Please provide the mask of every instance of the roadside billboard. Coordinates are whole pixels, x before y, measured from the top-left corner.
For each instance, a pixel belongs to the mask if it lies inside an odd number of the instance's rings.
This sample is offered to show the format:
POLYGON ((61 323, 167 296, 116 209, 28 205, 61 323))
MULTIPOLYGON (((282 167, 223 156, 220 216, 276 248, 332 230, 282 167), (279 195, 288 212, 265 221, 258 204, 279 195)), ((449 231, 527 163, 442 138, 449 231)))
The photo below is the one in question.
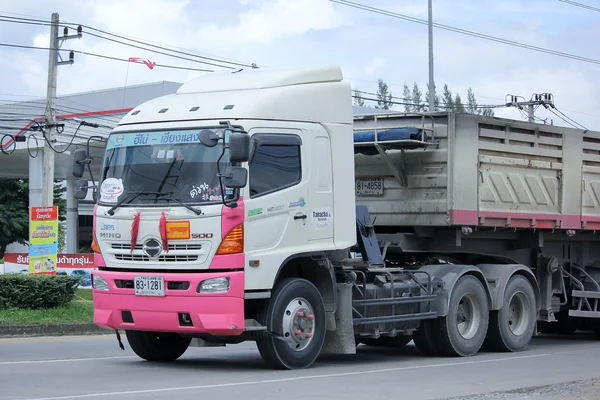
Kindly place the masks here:
MULTIPOLYGON (((56 275, 67 275, 81 277, 82 281, 79 288, 84 288, 91 289, 91 271, 95 268, 94 263, 94 258, 93 254, 84 253, 82 254, 58 254, 56 257, 56 275)), ((30 256, 26 253, 5 253, 4 260, 4 273, 29 274, 30 256)))

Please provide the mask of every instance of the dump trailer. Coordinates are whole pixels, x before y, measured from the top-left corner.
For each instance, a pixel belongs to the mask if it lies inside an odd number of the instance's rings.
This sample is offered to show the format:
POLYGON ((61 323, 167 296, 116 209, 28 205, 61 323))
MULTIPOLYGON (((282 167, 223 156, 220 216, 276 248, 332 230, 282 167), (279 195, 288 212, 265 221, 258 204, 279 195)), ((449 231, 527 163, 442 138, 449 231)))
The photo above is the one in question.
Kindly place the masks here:
MULTIPOLYGON (((254 340, 263 359, 274 368, 294 369, 310 367, 320 354, 354 354, 358 344, 401 347, 413 340, 423 355, 472 356, 485 346, 491 350, 515 352, 525 350, 536 330, 570 332, 583 327, 600 331, 598 300, 600 296, 600 248, 594 231, 600 227, 600 133, 475 115, 442 112, 353 115, 351 89, 338 66, 281 69, 256 69, 206 74, 181 86, 177 93, 150 100, 129 112, 108 137, 97 185, 79 179, 77 197, 82 199, 91 188, 95 199, 93 237, 96 268, 92 275, 95 324, 106 328, 124 332, 134 353, 148 361, 172 361, 182 356, 189 346, 221 346, 254 340)), ((90 149, 79 149, 73 153, 73 175, 82 179, 86 168, 92 174, 90 149)))

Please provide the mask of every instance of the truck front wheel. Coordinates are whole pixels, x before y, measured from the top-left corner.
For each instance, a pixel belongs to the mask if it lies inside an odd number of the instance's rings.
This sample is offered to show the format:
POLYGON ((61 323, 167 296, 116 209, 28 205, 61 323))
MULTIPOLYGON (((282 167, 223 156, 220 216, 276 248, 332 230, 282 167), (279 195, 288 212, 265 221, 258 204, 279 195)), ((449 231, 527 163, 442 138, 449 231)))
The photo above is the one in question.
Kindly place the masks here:
POLYGON ((279 282, 270 300, 262 305, 258 317, 259 322, 267 328, 268 333, 261 333, 257 340, 257 347, 262 357, 270 366, 281 369, 300 369, 309 367, 319 355, 324 343, 326 326, 324 302, 317 288, 310 282, 304 279, 296 278, 287 278, 279 282))
POLYGON ((132 331, 128 330, 126 333, 127 340, 132 349, 139 357, 148 361, 174 361, 183 355, 191 343, 191 338, 185 338, 173 333, 164 333, 141 331, 132 331))
POLYGON ((490 324, 488 334, 487 341, 492 349, 498 351, 509 351, 514 352, 523 350, 529 343, 534 333, 536 322, 536 315, 535 294, 530 282, 524 277, 520 275, 515 275, 509 281, 506 287, 504 295, 504 302, 501 309, 490 313, 490 324))

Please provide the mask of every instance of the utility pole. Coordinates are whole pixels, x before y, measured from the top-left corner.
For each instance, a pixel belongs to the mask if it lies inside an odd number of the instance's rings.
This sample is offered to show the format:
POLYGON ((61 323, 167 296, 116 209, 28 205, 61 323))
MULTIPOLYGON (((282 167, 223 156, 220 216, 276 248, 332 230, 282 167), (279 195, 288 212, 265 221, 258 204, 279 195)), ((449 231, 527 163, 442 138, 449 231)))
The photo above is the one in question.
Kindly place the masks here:
POLYGON ((54 134, 57 128, 56 117, 57 66, 67 64, 73 64, 74 60, 74 54, 71 50, 68 61, 63 61, 59 52, 61 44, 67 39, 82 38, 82 30, 81 26, 77 27, 77 35, 68 35, 68 28, 64 27, 63 36, 59 38, 59 13, 53 13, 51 19, 51 25, 49 53, 47 89, 47 101, 45 113, 46 120, 45 125, 41 129, 45 136, 43 156, 42 187, 42 206, 53 206, 55 154, 51 144, 55 143, 54 134))
POLYGON ((429 111, 432 112, 434 111, 435 86, 434 85, 434 76, 433 49, 433 32, 432 9, 432 0, 428 0, 428 27, 429 61, 429 94, 428 98, 429 106, 429 111))
POLYGON ((43 154, 42 206, 53 206, 53 201, 54 175, 55 155, 50 143, 54 142, 55 112, 56 93, 57 83, 58 26, 59 18, 58 13, 53 13, 51 19, 48 73, 47 87, 46 122, 47 129, 45 133, 44 149, 43 154))
POLYGON ((539 94, 534 93, 529 101, 526 101, 524 97, 515 95, 508 94, 505 98, 507 107, 515 107, 521 110, 523 110, 525 106, 527 111, 528 122, 533 123, 535 120, 535 111, 537 107, 542 106, 546 108, 550 107, 554 108, 554 99, 553 94, 549 93, 545 93, 539 94), (520 98, 523 101, 519 101, 520 98))

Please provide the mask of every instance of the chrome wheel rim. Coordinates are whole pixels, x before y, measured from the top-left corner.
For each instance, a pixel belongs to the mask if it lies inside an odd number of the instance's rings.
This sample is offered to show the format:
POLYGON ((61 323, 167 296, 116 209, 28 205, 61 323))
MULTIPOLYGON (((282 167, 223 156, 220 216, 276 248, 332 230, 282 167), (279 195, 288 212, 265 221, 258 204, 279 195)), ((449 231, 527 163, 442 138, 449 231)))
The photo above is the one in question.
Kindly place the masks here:
POLYGON ((315 317, 312 305, 305 298, 296 298, 289 303, 285 309, 282 323, 283 335, 291 349, 295 351, 302 351, 310 344, 314 336, 315 330, 315 317))
POLYGON ((477 333, 481 324, 480 311, 480 306, 476 301, 472 294, 465 294, 459 301, 459 303, 456 316, 458 332, 466 340, 472 339, 477 333))
POLYGON ((508 326, 513 335, 518 336, 524 334, 527 329, 530 318, 527 298, 523 292, 516 292, 511 297, 509 301, 508 312, 508 326))

